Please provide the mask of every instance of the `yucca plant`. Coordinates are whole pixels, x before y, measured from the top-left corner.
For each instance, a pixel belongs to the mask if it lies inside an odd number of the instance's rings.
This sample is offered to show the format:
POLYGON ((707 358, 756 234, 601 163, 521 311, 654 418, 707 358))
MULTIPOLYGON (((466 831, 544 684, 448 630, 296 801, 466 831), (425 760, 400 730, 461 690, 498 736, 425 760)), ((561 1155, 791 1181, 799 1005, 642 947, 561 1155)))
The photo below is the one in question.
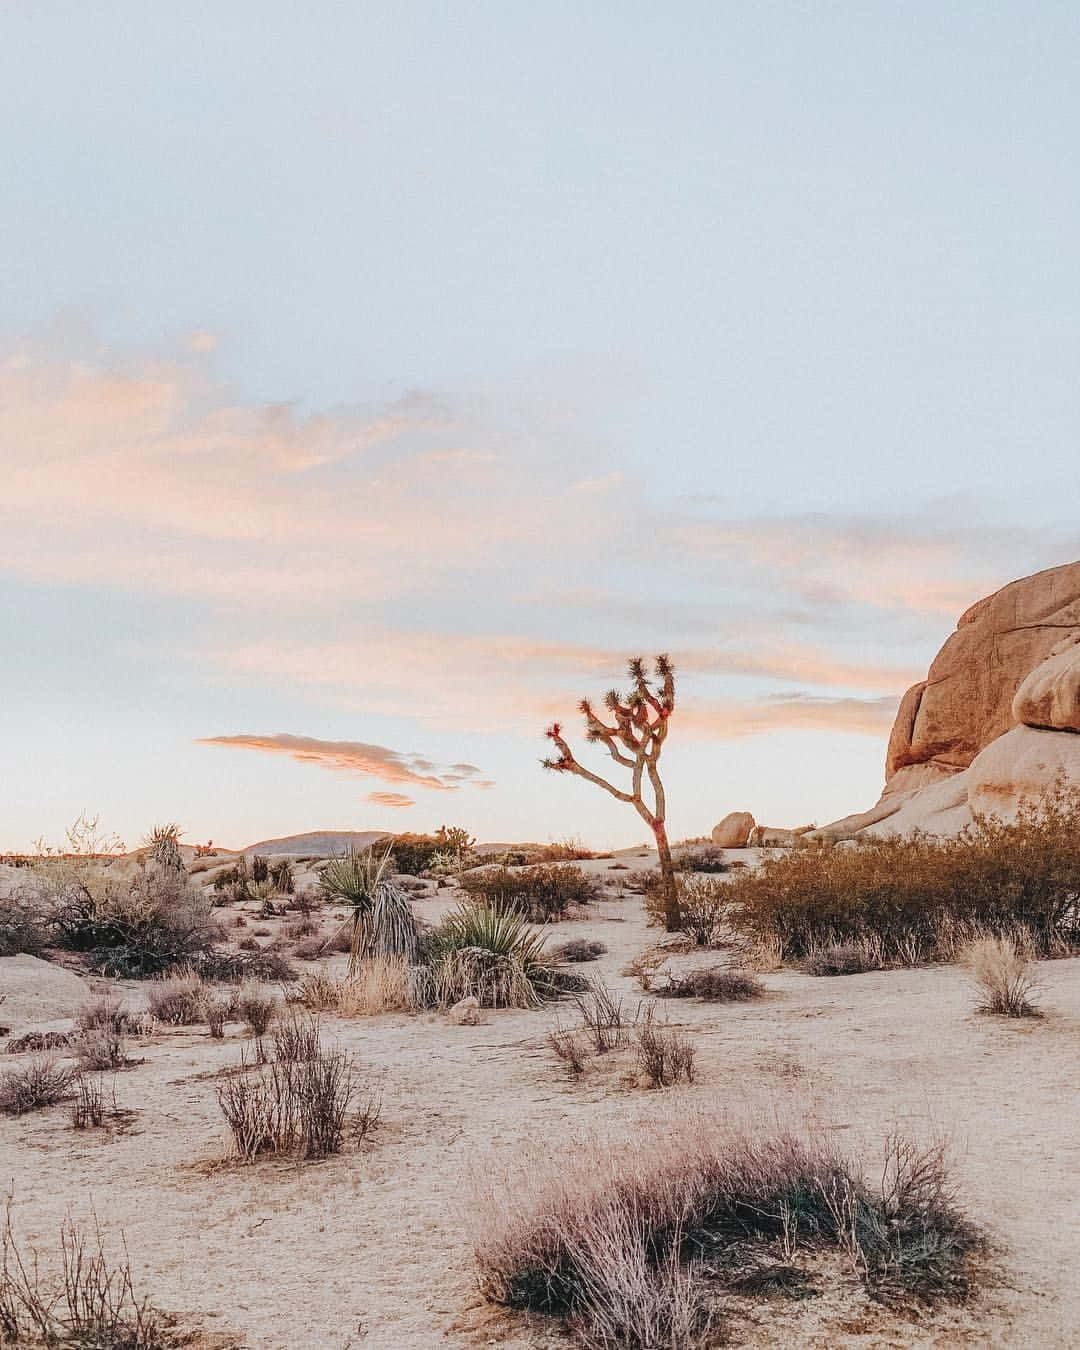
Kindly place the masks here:
POLYGON ((184 867, 179 845, 179 839, 182 832, 177 824, 170 823, 163 825, 156 825, 144 839, 144 847, 148 849, 149 857, 164 870, 183 871, 184 867))
POLYGON ((402 959, 411 964, 416 958, 418 943, 418 927, 406 893, 388 878, 394 853, 389 848, 377 859, 372 849, 361 852, 351 851, 330 861, 323 870, 320 879, 321 890, 330 902, 348 904, 353 911, 348 923, 352 924, 349 969, 352 974, 366 956, 402 959))
POLYGON ((536 1007, 553 993, 552 965, 544 956, 544 935, 528 925, 523 915, 515 908, 465 902, 446 916, 432 937, 427 957, 433 1001, 445 1007, 473 995, 484 1007, 536 1007))

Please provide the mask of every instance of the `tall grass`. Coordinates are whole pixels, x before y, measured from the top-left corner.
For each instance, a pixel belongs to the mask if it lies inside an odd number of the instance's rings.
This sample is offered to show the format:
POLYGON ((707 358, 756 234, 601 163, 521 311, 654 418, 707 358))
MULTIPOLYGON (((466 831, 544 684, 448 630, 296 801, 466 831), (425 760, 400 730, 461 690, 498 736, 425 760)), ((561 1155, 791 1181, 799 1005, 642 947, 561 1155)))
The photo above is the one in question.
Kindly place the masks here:
POLYGON ((1035 987, 1031 962, 1023 948, 1013 936, 997 937, 988 936, 974 940, 964 951, 963 959, 981 995, 979 1012, 1013 1017, 1038 1016, 1038 1012, 1030 997, 1035 987))

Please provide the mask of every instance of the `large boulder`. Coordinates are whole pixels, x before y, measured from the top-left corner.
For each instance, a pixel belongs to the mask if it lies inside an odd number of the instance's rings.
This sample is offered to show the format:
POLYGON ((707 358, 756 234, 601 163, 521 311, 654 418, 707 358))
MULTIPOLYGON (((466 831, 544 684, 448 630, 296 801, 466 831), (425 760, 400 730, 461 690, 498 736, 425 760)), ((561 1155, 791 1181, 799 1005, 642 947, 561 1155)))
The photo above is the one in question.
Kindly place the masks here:
POLYGON ((728 814, 714 827, 711 833, 712 843, 722 848, 742 848, 746 846, 749 836, 755 825, 754 817, 750 812, 736 811, 728 814))
POLYGON ((926 681, 910 689, 904 697, 890 738, 886 768, 887 780, 905 766, 931 763, 950 771, 965 769, 980 751, 1014 726, 1013 701, 1023 681, 1068 637, 1080 638, 1080 561, 1015 581, 969 608, 930 666, 926 681))
POLYGON ((54 964, 26 954, 0 958, 0 991, 4 996, 0 1009, 0 1020, 11 1029, 13 1034, 75 1019, 92 996, 90 987, 81 976, 54 964))
POLYGON ((816 834, 837 839, 921 830, 941 835, 955 833, 971 822, 975 814, 991 814, 1010 821, 1022 802, 1041 799, 1058 781, 1080 789, 1080 568, 1079 561, 1014 582, 968 609, 931 665, 927 678, 903 696, 888 744, 885 788, 876 806, 823 827, 816 834))

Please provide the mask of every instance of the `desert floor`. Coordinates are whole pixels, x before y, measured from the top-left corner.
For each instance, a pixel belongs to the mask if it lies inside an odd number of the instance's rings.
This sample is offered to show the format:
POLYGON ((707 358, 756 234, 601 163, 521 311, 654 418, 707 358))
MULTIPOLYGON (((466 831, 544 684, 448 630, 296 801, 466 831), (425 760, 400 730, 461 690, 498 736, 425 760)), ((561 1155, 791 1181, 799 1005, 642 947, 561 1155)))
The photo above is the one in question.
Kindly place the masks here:
MULTIPOLYGON (((1080 1141, 1075 1114, 1080 1095, 1080 960, 1061 960, 1040 966, 1042 1019, 1013 1022, 976 1015, 969 980, 954 967, 822 979, 785 971, 763 975, 769 996, 760 1003, 716 1006, 688 1000, 664 1001, 668 1017, 693 1032, 700 1053, 695 1084, 658 1093, 627 1083, 627 1062, 593 1063, 582 1080, 572 1082, 545 1042, 548 1031, 568 1009, 485 1012, 481 1026, 451 1026, 442 1015, 322 1018, 323 1041, 350 1049, 365 1079, 381 1084, 384 1116, 369 1141, 323 1163, 228 1163, 214 1075, 237 1062, 248 1037, 239 1025, 215 1042, 203 1028, 161 1028, 131 1050, 142 1062, 116 1076, 117 1100, 134 1115, 118 1128, 75 1133, 65 1106, 0 1121, 0 1179, 15 1191, 11 1217, 21 1240, 51 1254, 64 1216, 82 1220, 95 1210, 108 1236, 124 1235, 141 1292, 232 1345, 379 1350, 554 1347, 567 1344, 552 1326, 489 1309, 477 1297, 470 1249, 469 1176, 529 1147, 566 1151, 591 1130, 629 1132, 648 1115, 689 1110, 811 1114, 875 1159, 889 1130, 949 1136, 958 1194, 997 1244, 995 1279, 970 1307, 905 1318, 866 1302, 849 1276, 815 1300, 760 1302, 732 1327, 732 1343, 756 1346, 1074 1346, 1080 1316, 1080 1141)), ((642 994, 623 967, 659 936, 645 922, 639 896, 598 903, 588 917, 552 927, 551 941, 587 936, 607 944, 608 954, 581 970, 600 976, 633 1007, 642 994)), ((59 1026, 57 1007, 35 1008, 15 993, 2 1020, 59 1026)), ((449 901, 446 893, 416 902, 420 915, 435 920, 449 901)), ((716 963, 715 952, 674 959, 673 966, 716 963)), ((135 983, 120 986, 135 1007, 144 991, 135 983)))

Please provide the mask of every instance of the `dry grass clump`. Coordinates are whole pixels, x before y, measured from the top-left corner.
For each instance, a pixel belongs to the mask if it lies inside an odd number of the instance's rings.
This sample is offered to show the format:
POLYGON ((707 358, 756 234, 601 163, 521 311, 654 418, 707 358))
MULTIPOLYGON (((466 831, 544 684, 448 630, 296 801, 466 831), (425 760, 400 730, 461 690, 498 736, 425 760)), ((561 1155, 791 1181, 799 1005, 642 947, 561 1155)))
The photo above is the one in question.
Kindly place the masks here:
POLYGON ((237 1004, 235 996, 231 997, 224 997, 208 995, 204 1001, 202 1010, 203 1018, 207 1025, 211 1038, 216 1039, 223 1039, 226 1022, 230 1020, 237 1012, 237 1004))
POLYGON ((236 1011, 254 1036, 260 1037, 265 1034, 277 1011, 278 1003, 276 999, 263 993, 256 988, 241 987, 236 999, 236 1011))
POLYGON ((109 1030, 121 1035, 142 1035, 148 1030, 147 1019, 141 1014, 133 1013, 127 1005, 112 994, 107 994, 92 1001, 81 1009, 78 1016, 78 1024, 81 1031, 109 1030))
POLYGON ((701 873, 722 874, 731 871, 731 863, 725 859, 724 849, 708 841, 701 840, 676 846, 672 851, 674 864, 677 870, 686 873, 701 873))
POLYGON ((845 1255, 873 1297, 887 1299, 961 1299, 969 1292, 980 1237, 954 1201, 941 1148, 921 1149, 901 1138, 888 1141, 885 1163, 874 1183, 819 1130, 742 1129, 717 1118, 694 1115, 655 1120, 624 1141, 592 1137, 567 1152, 519 1158, 503 1177, 488 1168, 475 1181, 476 1256, 483 1294, 495 1303, 561 1317, 585 1346, 677 1350, 705 1344, 706 1331, 722 1332, 725 1293, 765 1287, 764 1269, 791 1266, 797 1255, 834 1247, 845 1255))
POLYGON ((106 1104, 104 1090, 99 1079, 80 1076, 77 1087, 77 1094, 72 1107, 72 1124, 75 1129, 97 1128, 103 1125, 106 1115, 106 1104))
POLYGON ((113 1070, 125 1067, 133 1062, 127 1054, 127 1044, 124 1035, 113 1027, 101 1026, 84 1032, 75 1044, 75 1052, 79 1068, 82 1072, 113 1070))
POLYGON ((868 839, 841 847, 825 842, 806 842, 733 877, 729 885, 729 920, 749 938, 780 941, 788 958, 806 958, 823 945, 877 939, 884 963, 912 964, 929 959, 952 959, 960 946, 978 932, 1005 937, 1019 925, 1031 932, 1038 953, 1059 954, 1080 944, 1080 793, 1059 786, 1038 803, 1024 805, 1011 825, 984 816, 957 837, 939 838, 922 835, 868 839))
MULTIPOLYGON (((246 1163, 270 1154, 293 1154, 307 1159, 323 1157, 341 1151, 349 1110, 358 1091, 351 1058, 342 1051, 318 1049, 313 1056, 301 1059, 278 1058, 255 1072, 226 1077, 218 1088, 218 1098, 236 1153, 246 1163)), ((357 1132, 366 1133, 378 1117, 377 1101, 370 1095, 361 1109, 357 1132)))
POLYGON ((584 1035, 598 1055, 628 1045, 633 1021, 625 1012, 622 1000, 615 997, 601 980, 592 980, 585 991, 572 996, 573 1005, 581 1017, 584 1035))
POLYGON ((30 1032, 7 1042, 7 1054, 21 1054, 29 1052, 37 1052, 59 1050, 66 1050, 71 1044, 74 1038, 70 1033, 54 1031, 30 1032))
POLYGON ((316 1058, 320 1052, 320 1028, 318 1019, 305 1015, 298 1015, 294 1010, 287 1019, 278 1021, 273 1034, 274 1057, 278 1062, 304 1062, 316 1058))
POLYGON ((636 1053, 639 1065, 651 1087, 660 1088, 673 1086, 681 1081, 693 1082, 696 1051, 692 1043, 671 1026, 655 1021, 654 1008, 651 1004, 636 1026, 636 1053))
POLYGON ((471 896, 491 906, 518 910, 530 923, 555 922, 565 917, 571 906, 588 904, 596 899, 600 890, 599 882, 571 864, 547 864, 519 869, 503 867, 478 869, 462 877, 461 886, 471 896))
POLYGON ((556 946, 550 950, 551 959, 559 962, 580 963, 590 962, 596 960, 608 950, 604 943, 580 938, 570 940, 556 946))
POLYGON ((766 991, 764 985, 753 975, 740 970, 718 966, 689 972, 681 976, 669 976, 667 985, 655 991, 662 997, 692 997, 715 1002, 738 1002, 754 1000, 763 997, 766 991))
POLYGON ((130 1261, 124 1246, 122 1259, 115 1261, 107 1255, 98 1221, 90 1237, 71 1220, 65 1221, 60 1232, 61 1272, 53 1282, 46 1279, 36 1251, 24 1256, 13 1234, 9 1202, 0 1251, 0 1342, 30 1346, 69 1347, 73 1350, 166 1350, 188 1343, 188 1338, 175 1332, 147 1300, 136 1297, 130 1261))
POLYGON ((983 937, 972 942, 963 953, 963 960, 982 995, 978 1008, 979 1012, 1014 1017, 1030 1017, 1042 1015, 1029 998, 1035 987, 1030 958, 1012 936, 1000 937, 983 937))
POLYGON ((203 1011, 208 993, 206 986, 200 975, 193 971, 189 970, 170 977, 154 980, 149 986, 147 998, 150 1013, 159 1022, 175 1026, 186 1026, 198 1024, 203 1020, 203 1011))
POLYGON ((60 1064, 50 1055, 37 1055, 26 1065, 13 1068, 0 1074, 0 1114, 18 1115, 53 1105, 65 1098, 78 1076, 78 1070, 60 1064))
POLYGON ((882 943, 875 937, 866 937, 851 941, 823 943, 814 947, 804 961, 804 969, 811 975, 825 977, 858 974, 879 970, 883 967, 882 943))
POLYGON ((340 982, 336 1010, 346 1017, 371 1016, 389 1012, 414 1012, 421 1007, 417 969, 403 961, 383 958, 372 958, 360 964, 354 975, 340 982))
MULTIPOLYGON (((697 946, 713 946, 718 942, 730 891, 727 883, 710 876, 684 876, 679 880, 678 891, 677 930, 686 933, 697 946)), ((657 907, 658 903, 655 893, 647 899, 646 908, 658 922, 664 912, 657 907)))

